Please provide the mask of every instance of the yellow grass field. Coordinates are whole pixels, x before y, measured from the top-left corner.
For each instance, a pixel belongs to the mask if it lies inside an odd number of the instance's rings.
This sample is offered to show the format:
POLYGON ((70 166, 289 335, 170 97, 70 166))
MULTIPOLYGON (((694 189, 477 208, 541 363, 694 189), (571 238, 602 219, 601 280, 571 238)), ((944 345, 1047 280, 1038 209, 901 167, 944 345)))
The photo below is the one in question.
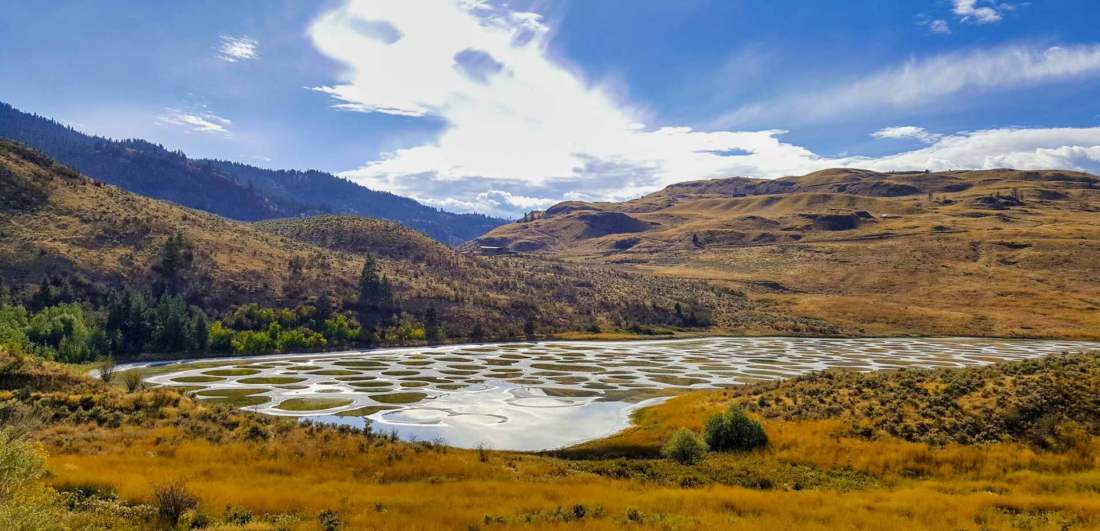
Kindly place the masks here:
MULTIPOLYGON (((1087 529, 1100 527, 1100 442, 1089 404, 1100 374, 1100 354, 1064 356, 978 368, 867 374, 832 372, 783 382, 684 394, 636 413, 634 426, 612 437, 560 451, 537 454, 456 449, 268 419, 204 404, 165 390, 125 393, 90 382, 85 390, 40 396, 57 410, 80 416, 90 406, 130 412, 131 421, 115 427, 65 421, 36 432, 48 454, 49 484, 64 492, 94 486, 115 492, 125 503, 153 503, 154 487, 179 480, 200 499, 200 511, 217 520, 231 507, 244 507, 256 515, 283 515, 282 524, 254 522, 250 528, 314 529, 323 511, 334 511, 348 529, 878 529, 1087 529), (1018 413, 980 400, 989 389, 998 389, 1004 403, 1031 410, 1044 400, 1070 400, 1076 405, 1040 415, 1058 414, 1046 448, 1038 447, 1027 431, 992 434, 1002 442, 933 444, 881 435, 880 431, 929 420, 928 413, 950 395, 953 404, 932 420, 948 427, 1014 417, 1018 413), (770 444, 766 449, 747 453, 711 453, 698 465, 680 465, 655 455, 670 433, 680 427, 700 429, 707 417, 737 403, 763 422, 770 444), (877 411, 896 398, 912 406, 900 415, 877 411), (852 431, 870 425, 879 435, 864 437, 852 431)), ((72 513, 71 522, 89 521, 87 513, 72 513)))

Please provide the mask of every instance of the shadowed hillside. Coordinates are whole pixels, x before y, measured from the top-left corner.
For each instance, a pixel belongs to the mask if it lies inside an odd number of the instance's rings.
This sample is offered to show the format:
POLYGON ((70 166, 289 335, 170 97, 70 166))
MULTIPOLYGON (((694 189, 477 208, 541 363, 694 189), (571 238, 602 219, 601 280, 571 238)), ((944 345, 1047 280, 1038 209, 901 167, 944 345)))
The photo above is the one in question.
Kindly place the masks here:
POLYGON ((49 119, 20 111, 0 101, 0 138, 8 138, 28 145, 89 176, 139 194, 214 213, 230 219, 254 220, 323 213, 369 215, 403 223, 449 245, 460 244, 500 224, 502 220, 474 214, 454 214, 423 205, 411 199, 368 189, 352 182, 320 171, 270 170, 227 161, 191 159, 182 153, 138 139, 118 141, 82 133, 49 119))
POLYGON ((477 244, 568 259, 627 265, 668 276, 702 279, 748 291, 751 296, 783 302, 794 313, 828 320, 856 334, 939 334, 1097 337, 1100 333, 1100 301, 1094 279, 1100 276, 1100 178, 1079 172, 994 170, 980 171, 881 173, 864 170, 834 169, 774 180, 738 178, 680 183, 638 199, 621 203, 566 202, 528 216, 522 221, 497 228, 477 240, 477 244))
POLYGON ((357 292, 356 283, 366 252, 380 257, 381 272, 388 277, 403 308, 416 313, 433 306, 457 335, 481 323, 489 337, 522 336, 525 321, 532 320, 540 333, 588 329, 594 327, 680 326, 685 319, 673 309, 678 306, 722 326, 762 332, 830 332, 828 327, 814 320, 788 318, 744 298, 740 293, 699 282, 651 276, 603 267, 582 267, 545 259, 500 257, 491 259, 465 255, 435 242, 420 233, 389 222, 348 216, 294 219, 251 225, 135 195, 83 176, 28 148, 0 141, 0 276, 9 288, 27 290, 48 275, 72 278, 77 288, 93 298, 119 286, 145 287, 154 280, 153 265, 165 241, 177 232, 193 245, 195 275, 190 303, 220 310, 241 303, 291 306, 316 299, 322 292, 352 308, 357 292))

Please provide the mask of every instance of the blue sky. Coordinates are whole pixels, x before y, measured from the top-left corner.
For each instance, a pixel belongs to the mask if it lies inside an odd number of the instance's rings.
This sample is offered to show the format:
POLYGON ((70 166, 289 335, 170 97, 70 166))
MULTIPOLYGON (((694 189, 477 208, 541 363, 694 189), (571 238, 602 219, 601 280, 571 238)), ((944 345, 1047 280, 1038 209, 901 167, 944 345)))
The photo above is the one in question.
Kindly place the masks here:
POLYGON ((223 158, 274 168, 317 168, 451 210, 512 216, 566 199, 622 200, 680 181, 740 175, 770 178, 835 166, 899 169, 1002 167, 1100 170, 1100 6, 1092 0, 1005 2, 985 0, 873 1, 641 1, 329 0, 324 2, 224 1, 154 2, 13 2, 0 11, 0 100, 100 135, 146 138, 194 156, 223 158))

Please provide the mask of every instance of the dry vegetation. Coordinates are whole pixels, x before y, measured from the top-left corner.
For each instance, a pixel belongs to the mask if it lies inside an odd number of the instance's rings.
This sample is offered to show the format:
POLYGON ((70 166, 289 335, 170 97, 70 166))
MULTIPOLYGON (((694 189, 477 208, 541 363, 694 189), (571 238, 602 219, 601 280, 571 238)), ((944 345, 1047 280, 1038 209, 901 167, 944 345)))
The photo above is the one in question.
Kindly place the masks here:
POLYGON ((48 274, 70 277, 94 298, 117 286, 145 287, 151 282, 151 266, 167 237, 180 232, 194 248, 193 304, 215 310, 246 302, 292 306, 328 292, 337 302, 354 303, 355 283, 366 251, 380 256, 382 270, 392 282, 402 307, 415 313, 434 305, 454 336, 463 336, 480 323, 488 337, 521 337, 526 317, 533 314, 540 334, 591 329, 633 329, 643 332, 665 332, 679 324, 673 309, 677 303, 724 326, 764 332, 828 333, 833 329, 817 320, 788 316, 748 300, 737 291, 697 282, 535 258, 469 256, 437 243, 412 230, 384 221, 335 216, 283 220, 251 225, 135 195, 75 173, 33 151, 10 143, 0 143, 0 186, 5 192, 0 201, 0 276, 11 289, 29 289, 48 274))
POLYGON ((864 433, 861 422, 885 426, 923 421, 922 411, 946 400, 969 412, 976 395, 946 391, 958 381, 979 389, 1013 383, 1002 416, 1034 397, 1026 389, 1066 388, 1068 397, 1097 389, 1100 355, 1077 355, 984 368, 868 374, 830 373, 783 383, 685 395, 638 413, 637 428, 554 456, 453 449, 430 443, 404 443, 382 436, 263 417, 204 403, 168 390, 125 391, 79 376, 60 366, 3 353, 0 408, 5 424, 31 425, 48 458, 49 482, 65 501, 55 517, 73 527, 147 528, 157 526, 166 499, 179 504, 194 496, 196 505, 183 518, 229 529, 247 513, 251 529, 315 529, 326 519, 354 529, 540 529, 544 528, 741 529, 809 528, 1058 529, 1100 527, 1100 442, 1096 418, 1077 414, 1096 410, 1084 405, 1059 419, 1062 446, 1044 448, 1028 435, 1002 429, 995 443, 965 444, 958 438, 930 444, 890 436, 887 429, 864 433), (753 409, 763 421, 771 444, 765 451, 711 455, 693 467, 651 457, 670 433, 681 427, 699 429, 706 417, 732 403, 753 409), (878 386, 892 389, 886 402, 905 401, 913 411, 897 422, 888 415, 862 417, 878 398, 845 396, 823 401, 822 396, 878 386), (799 409, 790 404, 819 404, 799 409))
POLYGON ((1000 170, 889 174, 840 169, 775 180, 729 179, 678 184, 625 204, 565 202, 523 221, 495 229, 477 241, 523 252, 587 262, 607 263, 678 278, 700 279, 746 292, 752 300, 777 303, 793 314, 828 321, 847 335, 936 335, 1100 337, 1100 297, 1095 280, 1100 274, 1100 178, 1076 172, 1000 170))

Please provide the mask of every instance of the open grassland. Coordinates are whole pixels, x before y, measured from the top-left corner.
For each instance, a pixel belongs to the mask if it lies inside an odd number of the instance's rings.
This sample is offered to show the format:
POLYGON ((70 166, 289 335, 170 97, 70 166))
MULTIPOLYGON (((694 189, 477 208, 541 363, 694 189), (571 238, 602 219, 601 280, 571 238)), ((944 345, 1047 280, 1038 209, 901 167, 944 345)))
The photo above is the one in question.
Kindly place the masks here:
POLYGON ((90 525, 138 528, 155 526, 156 486, 177 480, 198 497, 197 512, 222 525, 244 510, 253 515, 250 529, 316 529, 323 514, 338 518, 347 528, 398 529, 700 529, 853 528, 876 529, 1080 529, 1100 527, 1100 430, 1094 402, 1100 382, 1100 355, 1083 353, 979 368, 861 374, 833 371, 782 382, 687 394, 637 413, 636 426, 617 436, 559 452, 535 454, 453 449, 427 442, 408 443, 377 435, 243 413, 162 389, 126 393, 53 365, 5 355, 0 408, 6 424, 30 426, 48 456, 49 485, 80 502, 59 510, 59 520, 75 527, 90 525), (764 422, 769 448, 747 453, 710 453, 701 464, 686 466, 653 456, 676 427, 700 428, 707 417, 736 403, 764 422))
POLYGON ((848 335, 956 335, 1096 338, 1100 327, 1100 301, 1094 279, 1100 276, 1100 178, 1077 172, 1000 170, 889 174, 839 168, 771 181, 736 178, 676 184, 651 195, 622 203, 564 202, 521 222, 499 227, 478 240, 480 244, 501 246, 521 253, 608 264, 678 278, 698 279, 745 292, 753 301, 774 304, 793 314, 829 322, 848 335))

